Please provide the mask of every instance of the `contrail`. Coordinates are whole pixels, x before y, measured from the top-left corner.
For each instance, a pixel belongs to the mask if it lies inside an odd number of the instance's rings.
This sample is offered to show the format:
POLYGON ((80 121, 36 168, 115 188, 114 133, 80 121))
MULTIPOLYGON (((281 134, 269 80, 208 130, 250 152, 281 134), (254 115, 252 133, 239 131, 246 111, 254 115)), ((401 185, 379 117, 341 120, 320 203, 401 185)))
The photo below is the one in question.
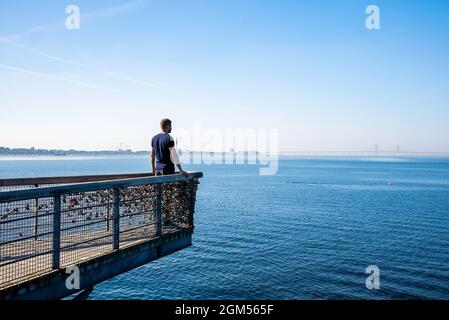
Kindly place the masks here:
POLYGON ((127 76, 119 75, 110 71, 105 70, 101 70, 94 68, 89 67, 80 63, 76 62, 63 58, 51 55, 47 53, 30 47, 20 43, 3 38, 0 38, 0 42, 1 42, 24 49, 28 50, 33 53, 46 58, 59 62, 65 63, 70 65, 80 67, 92 71, 101 73, 110 77, 126 81, 145 86, 158 89, 161 89, 161 87, 150 83, 138 80, 132 78, 127 76))
POLYGON ((161 87, 156 85, 152 84, 142 81, 131 78, 126 76, 122 76, 108 71, 101 70, 97 70, 97 71, 109 76, 119 79, 131 82, 137 84, 143 85, 149 87, 155 88, 157 89, 161 89, 161 87))
MULTIPOLYGON (((132 78, 128 76, 118 74, 111 71, 92 68, 83 64, 60 57, 54 56, 42 51, 11 40, 12 39, 19 38, 28 33, 43 31, 57 24, 53 23, 27 29, 25 32, 3 37, 0 37, 0 42, 1 42, 27 50, 35 54, 46 58, 55 61, 78 67, 94 72, 97 72, 113 78, 156 89, 162 89, 161 86, 132 78)), ((100 17, 110 17, 122 14, 129 10, 146 5, 149 0, 133 0, 135 1, 130 1, 123 4, 107 8, 100 11, 83 14, 83 21, 89 20, 93 20, 100 17)))
POLYGON ((0 38, 0 42, 6 43, 11 45, 14 46, 28 50, 36 54, 47 58, 53 60, 76 66, 83 67, 83 65, 66 59, 50 55, 44 52, 30 47, 17 42, 12 41, 5 38, 0 38))
POLYGON ((11 71, 13 71, 25 74, 42 77, 54 80, 64 81, 93 88, 97 89, 101 89, 111 91, 108 89, 89 82, 81 81, 73 79, 47 74, 24 69, 18 68, 11 66, 0 64, 0 68, 11 71))

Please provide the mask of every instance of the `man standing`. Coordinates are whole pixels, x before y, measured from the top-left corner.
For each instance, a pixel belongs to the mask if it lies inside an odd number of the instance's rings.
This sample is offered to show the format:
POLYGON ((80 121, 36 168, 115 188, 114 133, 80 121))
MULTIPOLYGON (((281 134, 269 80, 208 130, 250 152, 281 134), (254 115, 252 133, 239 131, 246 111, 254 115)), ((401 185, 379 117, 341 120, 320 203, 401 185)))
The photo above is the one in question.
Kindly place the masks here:
POLYGON ((162 132, 158 134, 152 138, 151 147, 152 147, 151 154, 151 158, 152 170, 154 175, 168 175, 175 174, 175 165, 176 165, 180 173, 187 176, 188 172, 184 171, 181 166, 177 152, 175 146, 174 140, 170 135, 172 128, 172 124, 171 120, 165 118, 160 121, 160 125, 162 132))

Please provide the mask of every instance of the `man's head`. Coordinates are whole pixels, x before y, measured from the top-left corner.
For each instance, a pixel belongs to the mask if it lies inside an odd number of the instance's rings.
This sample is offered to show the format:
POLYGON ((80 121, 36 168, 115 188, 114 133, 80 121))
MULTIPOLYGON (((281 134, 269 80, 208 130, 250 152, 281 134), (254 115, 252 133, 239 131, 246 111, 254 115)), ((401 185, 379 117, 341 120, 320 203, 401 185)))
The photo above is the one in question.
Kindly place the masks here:
POLYGON ((166 133, 171 133, 172 128, 171 123, 172 123, 170 119, 165 118, 160 121, 161 130, 166 133))

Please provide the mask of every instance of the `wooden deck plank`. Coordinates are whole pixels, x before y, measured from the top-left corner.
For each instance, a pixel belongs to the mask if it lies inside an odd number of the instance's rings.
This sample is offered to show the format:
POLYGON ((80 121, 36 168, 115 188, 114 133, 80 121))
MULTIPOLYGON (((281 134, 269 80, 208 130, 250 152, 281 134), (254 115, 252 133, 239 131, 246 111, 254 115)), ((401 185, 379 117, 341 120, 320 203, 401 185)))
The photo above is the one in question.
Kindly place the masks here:
MULTIPOLYGON (((0 290, 5 287, 17 284, 43 273, 51 272, 52 260, 52 253, 40 254, 41 252, 51 251, 52 247, 52 238, 36 240, 32 239, 21 242, 8 245, 2 249, 0 263, 5 264, 8 260, 15 261, 25 257, 24 260, 15 262, 5 265, 0 265, 0 290), (6 252, 16 252, 15 256, 7 256, 6 252), (38 252, 31 249, 38 243, 38 252), (23 246, 29 250, 23 250, 23 248, 17 248, 18 245, 23 246), (34 254, 38 254, 38 256, 27 258, 26 257, 34 254)), ((110 231, 108 237, 103 239, 96 239, 91 242, 83 244, 78 243, 98 237, 98 232, 79 234, 80 237, 66 236, 61 236, 61 268, 66 268, 68 267, 113 251, 112 234, 110 231), (63 249, 70 245, 75 245, 67 249, 63 249)), ((131 246, 145 240, 155 238, 156 230, 154 226, 147 226, 130 231, 122 231, 120 235, 120 248, 131 246)), ((164 227, 163 234, 173 232, 179 229, 174 227, 164 227)))

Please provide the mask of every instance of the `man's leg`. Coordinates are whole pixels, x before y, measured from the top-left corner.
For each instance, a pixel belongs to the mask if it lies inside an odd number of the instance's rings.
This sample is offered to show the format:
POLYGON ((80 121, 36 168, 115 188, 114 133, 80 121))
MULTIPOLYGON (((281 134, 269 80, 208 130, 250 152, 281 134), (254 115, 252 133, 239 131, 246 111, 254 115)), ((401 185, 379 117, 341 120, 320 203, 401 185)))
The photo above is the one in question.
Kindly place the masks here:
POLYGON ((175 174, 175 171, 173 167, 173 169, 171 168, 167 168, 163 170, 163 175, 170 175, 175 174))

